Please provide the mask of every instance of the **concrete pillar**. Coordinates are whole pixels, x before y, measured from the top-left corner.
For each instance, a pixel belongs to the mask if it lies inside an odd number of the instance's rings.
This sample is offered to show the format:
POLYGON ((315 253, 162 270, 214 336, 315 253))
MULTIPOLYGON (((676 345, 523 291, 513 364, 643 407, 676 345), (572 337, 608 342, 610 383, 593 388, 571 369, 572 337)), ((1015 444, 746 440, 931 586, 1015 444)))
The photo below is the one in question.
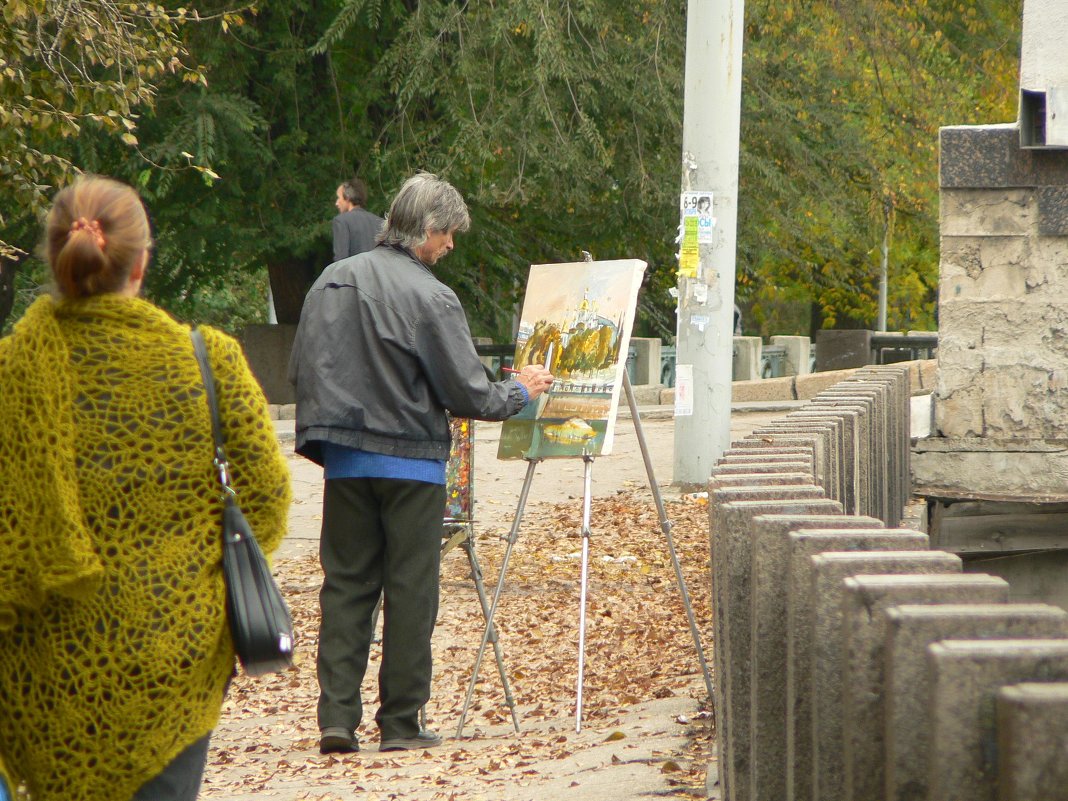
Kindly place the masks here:
POLYGON ((999 801, 1064 801, 1068 796, 1068 724, 1068 683, 1024 683, 999 689, 997 700, 998 772, 999 801))
POLYGON ((709 504, 714 616, 714 661, 717 694, 716 703, 721 773, 732 799, 748 799, 750 784, 750 689, 749 685, 750 623, 749 583, 751 570, 751 547, 749 529, 752 518, 760 514, 841 514, 841 505, 825 498, 821 488, 810 487, 756 487, 712 490, 709 494, 709 504))
POLYGON ((853 431, 853 453, 852 470, 854 478, 854 489, 857 500, 857 508, 853 513, 879 517, 876 511, 880 508, 875 502, 875 490, 872 479, 877 459, 877 451, 872 422, 872 409, 874 404, 870 399, 835 396, 827 397, 820 395, 812 401, 808 408, 814 411, 825 410, 835 410, 849 413, 852 419, 853 431))
POLYGON ((928 648, 928 664, 933 677, 931 702, 932 726, 929 754, 929 797, 945 801, 996 801, 997 793, 996 737, 995 697, 1000 687, 1031 681, 1068 682, 1068 640, 1043 640, 943 641, 928 648))
POLYGON ((904 529, 861 531, 813 530, 796 531, 789 535, 790 560, 787 593, 787 798, 791 801, 813 801, 814 765, 813 691, 816 681, 813 672, 816 657, 815 620, 817 598, 812 590, 816 567, 812 558, 822 553, 840 565, 839 580, 854 571, 887 572, 907 569, 946 572, 959 570, 960 560, 943 554, 930 558, 924 555, 929 542, 926 535, 904 529))
POLYGON ((771 337, 771 344, 785 347, 786 356, 785 375, 803 375, 811 373, 811 345, 809 337, 797 336, 786 336, 778 335, 771 337))
POLYGON ((761 379, 762 338, 758 337, 733 336, 733 362, 732 377, 733 381, 744 381, 761 379))
POLYGON ((864 576, 847 579, 842 611, 844 639, 844 703, 840 714, 844 738, 845 796, 853 801, 882 801, 885 781, 884 731, 885 721, 883 701, 884 685, 883 661, 886 632, 885 609, 904 603, 919 604, 966 603, 971 601, 1004 602, 1008 600, 1008 584, 1000 578, 978 575, 931 576, 864 576))
POLYGON ((272 404, 295 404, 295 389, 288 379, 288 363, 297 326, 293 324, 283 325, 266 325, 257 324, 244 327, 241 336, 241 344, 251 369, 261 387, 268 402, 272 404))
POLYGON ((900 552, 857 554, 826 553, 812 557, 812 581, 808 589, 812 611, 812 629, 808 634, 812 641, 809 692, 812 699, 813 767, 813 799, 844 799, 846 789, 845 776, 843 711, 845 702, 845 625, 843 607, 846 591, 845 579, 859 575, 877 575, 890 579, 893 573, 919 579, 933 578, 939 574, 960 574, 960 558, 942 552, 900 552))
POLYGON ((816 371, 821 372, 860 367, 871 364, 872 358, 871 331, 863 330, 836 330, 824 329, 816 332, 816 371))
POLYGON ((632 337, 628 340, 636 353, 634 367, 634 385, 659 385, 661 381, 661 350, 662 344, 659 338, 632 337))
POLYGON ((927 646, 943 640, 1058 638, 1068 636, 1068 613, 1048 604, 899 605, 885 611, 884 687, 885 709, 885 756, 886 762, 885 801, 913 801, 927 798, 927 777, 931 727, 930 704, 931 684, 927 661, 927 646))
POLYGON ((793 461, 746 461, 725 461, 721 459, 716 467, 712 467, 712 477, 726 477, 734 475, 758 475, 762 473, 805 473, 812 484, 812 460, 804 461, 800 459, 793 461))
POLYGON ((842 462, 844 436, 841 419, 812 421, 804 419, 793 419, 787 416, 753 430, 752 437, 811 435, 816 435, 822 438, 821 449, 825 456, 822 470, 817 472, 818 483, 825 487, 829 497, 842 503, 845 508, 842 462))
POLYGON ((787 691, 787 597, 783 590, 789 579, 789 534, 800 529, 844 530, 850 533, 867 529, 880 529, 883 524, 878 519, 841 515, 760 515, 752 519, 751 530, 752 565, 750 595, 751 641, 751 764, 753 769, 751 798, 785 798, 787 763, 786 747, 787 691))
POLYGON ((730 450, 741 449, 752 451, 761 449, 782 450, 807 449, 812 455, 817 483, 824 488, 829 497, 831 491, 829 461, 831 457, 828 452, 829 444, 829 435, 825 433, 812 434, 806 433, 797 433, 769 432, 759 436, 755 433, 744 440, 731 443, 730 450))

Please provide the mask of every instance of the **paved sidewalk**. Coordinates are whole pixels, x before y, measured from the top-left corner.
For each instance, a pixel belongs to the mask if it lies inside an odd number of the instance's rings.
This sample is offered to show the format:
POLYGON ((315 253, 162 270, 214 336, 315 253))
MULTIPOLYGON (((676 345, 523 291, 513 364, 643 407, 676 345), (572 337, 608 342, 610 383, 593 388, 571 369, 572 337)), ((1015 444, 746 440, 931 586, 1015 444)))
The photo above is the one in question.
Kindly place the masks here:
MULTIPOLYGON (((493 725, 469 719, 462 740, 454 739, 456 720, 434 721, 447 742, 434 751, 379 755, 373 742, 362 753, 341 758, 318 755, 313 706, 292 678, 291 698, 285 699, 285 678, 237 681, 214 739, 202 798, 225 798, 236 801, 270 798, 279 801, 324 801, 338 799, 424 799, 428 801, 556 801, 562 799, 617 801, 655 797, 700 797, 705 788, 681 786, 693 764, 694 742, 708 728, 695 700, 705 693, 700 671, 678 678, 687 691, 667 697, 637 699, 616 716, 587 721, 576 734, 573 705, 538 717, 521 708, 521 734, 515 734, 509 722, 493 725), (284 696, 264 715, 261 698, 284 696)), ((501 424, 479 423, 475 426, 474 485, 477 536, 482 539, 506 534, 512 522, 527 464, 495 459, 501 424)), ((321 521, 322 469, 293 454, 293 421, 277 421, 276 427, 291 468, 294 495, 289 532, 275 560, 282 571, 314 559, 321 521)), ((617 422, 614 454, 598 458, 593 465, 593 493, 596 498, 649 485, 630 413, 625 410, 617 422)), ((578 460, 553 460, 539 465, 531 486, 528 505, 582 500, 583 464, 578 460)), ((642 407, 643 429, 658 482, 666 499, 679 497, 670 485, 674 445, 674 424, 671 407, 642 407)), ((798 404, 774 404, 736 408, 730 422, 735 440, 798 404)), ((286 577, 291 588, 296 585, 302 605, 313 604, 318 579, 311 573, 286 577)), ((299 655, 301 682, 314 681, 314 655, 308 644, 299 655)), ((450 648, 446 626, 439 626, 434 649, 441 654, 450 648)), ((488 650, 481 674, 492 679, 494 672, 492 650, 488 650)), ((496 576, 486 574, 487 592, 491 592, 496 576)))

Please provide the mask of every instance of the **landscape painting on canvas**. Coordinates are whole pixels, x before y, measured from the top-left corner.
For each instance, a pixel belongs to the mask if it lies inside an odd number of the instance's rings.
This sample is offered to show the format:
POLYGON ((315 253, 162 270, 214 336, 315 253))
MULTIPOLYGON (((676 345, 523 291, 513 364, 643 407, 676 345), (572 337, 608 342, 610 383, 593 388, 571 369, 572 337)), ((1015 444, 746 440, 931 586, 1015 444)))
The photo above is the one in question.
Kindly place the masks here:
POLYGON ((646 265, 642 260, 622 260, 533 265, 530 271, 518 334, 513 367, 518 370, 529 364, 545 364, 555 376, 553 387, 503 424, 498 454, 499 459, 529 459, 605 455, 611 452, 614 425, 638 294, 646 265))

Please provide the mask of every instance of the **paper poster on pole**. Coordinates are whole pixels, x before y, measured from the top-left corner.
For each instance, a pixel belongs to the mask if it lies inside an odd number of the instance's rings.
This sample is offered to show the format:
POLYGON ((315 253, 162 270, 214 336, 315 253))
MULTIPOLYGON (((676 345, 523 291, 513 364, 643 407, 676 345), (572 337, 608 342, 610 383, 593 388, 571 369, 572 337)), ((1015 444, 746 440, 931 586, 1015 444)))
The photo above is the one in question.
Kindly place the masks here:
POLYGON ((694 411, 693 402, 693 364, 677 364, 675 368, 675 408, 674 413, 675 417, 692 416, 694 411))
POLYGON ((711 244, 714 240, 713 233, 716 220, 712 215, 713 194, 710 190, 685 192, 681 195, 680 207, 685 228, 687 218, 695 218, 696 240, 699 244, 711 244))
POLYGON ((503 424, 498 453, 500 459, 527 459, 606 455, 611 452, 614 425, 637 302, 646 263, 635 259, 532 265, 521 317, 513 366, 518 369, 530 364, 545 364, 556 377, 553 387, 503 424))

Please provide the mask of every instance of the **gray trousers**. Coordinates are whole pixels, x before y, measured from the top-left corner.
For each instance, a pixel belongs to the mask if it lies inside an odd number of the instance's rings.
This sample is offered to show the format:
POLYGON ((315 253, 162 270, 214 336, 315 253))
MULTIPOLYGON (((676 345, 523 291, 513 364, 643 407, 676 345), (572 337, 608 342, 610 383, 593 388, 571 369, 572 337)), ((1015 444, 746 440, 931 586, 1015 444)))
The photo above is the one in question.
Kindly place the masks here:
POLYGON ((189 746, 167 765, 162 772, 142 786, 131 801, 195 801, 198 795, 207 758, 210 738, 210 733, 189 746))
POLYGON ((365 674, 372 637, 372 615, 380 595, 384 596, 382 658, 379 674, 379 708, 375 717, 382 739, 415 737, 419 730, 419 711, 429 699, 432 669, 431 640, 438 610, 440 553, 446 490, 444 486, 400 479, 329 479, 325 484, 320 556, 325 578, 320 593, 321 617, 317 663, 320 692, 317 714, 319 728, 340 727, 354 731, 362 720, 363 708, 360 689, 365 674))

